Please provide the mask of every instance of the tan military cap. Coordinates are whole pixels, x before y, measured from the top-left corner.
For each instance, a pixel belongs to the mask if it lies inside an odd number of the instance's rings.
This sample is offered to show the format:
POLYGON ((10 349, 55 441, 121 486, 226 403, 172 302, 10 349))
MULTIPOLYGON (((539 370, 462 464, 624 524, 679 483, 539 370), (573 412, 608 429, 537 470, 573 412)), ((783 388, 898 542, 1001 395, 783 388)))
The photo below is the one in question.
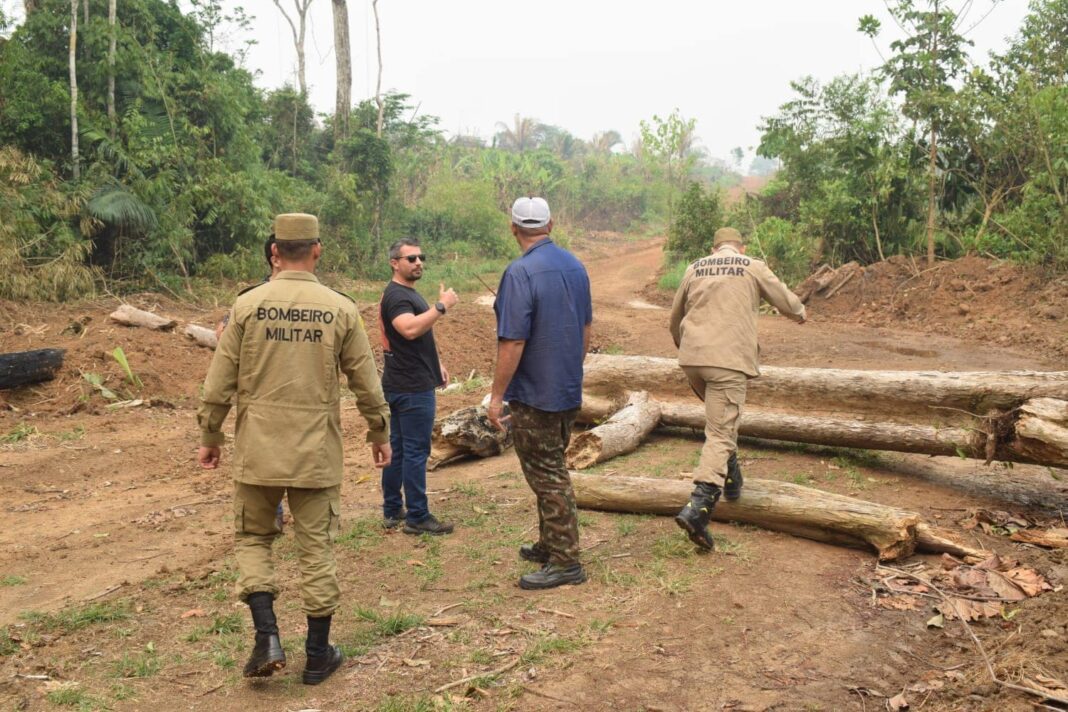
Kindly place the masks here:
POLYGON ((714 235, 713 248, 717 247, 726 242, 736 242, 744 245, 744 239, 738 230, 730 227, 724 227, 717 230, 714 235))
POLYGON ((317 217, 313 215, 301 213, 291 213, 277 215, 274 221, 274 233, 276 241, 294 241, 315 240, 319 238, 319 229, 317 217))

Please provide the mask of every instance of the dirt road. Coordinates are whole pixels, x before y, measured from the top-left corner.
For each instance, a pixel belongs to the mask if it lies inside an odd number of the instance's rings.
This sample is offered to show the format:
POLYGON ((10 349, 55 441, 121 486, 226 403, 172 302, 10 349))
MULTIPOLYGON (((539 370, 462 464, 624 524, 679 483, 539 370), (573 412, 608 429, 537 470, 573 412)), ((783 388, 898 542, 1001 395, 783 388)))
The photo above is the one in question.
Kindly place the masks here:
MULTIPOLYGON (((438 699, 445 709, 874 709, 909 685, 928 685, 909 697, 929 710, 1026 709, 1024 697, 995 693, 959 629, 927 630, 929 610, 888 610, 872 606, 872 591, 857 581, 872 571, 871 555, 745 527, 714 525, 722 550, 711 556, 697 556, 669 519, 582 513, 583 548, 592 576, 588 585, 539 595, 518 590, 513 580, 528 569, 514 555, 537 519, 514 455, 449 467, 431 477, 432 508, 460 526, 452 538, 422 542, 379 529, 378 490, 355 409, 342 413, 350 438, 338 555, 346 600, 334 626, 351 659, 341 676, 318 689, 299 685, 301 620, 292 539, 280 538, 281 618, 293 665, 267 685, 250 685, 238 676, 249 637, 247 615, 233 600, 228 472, 196 469, 193 409, 210 354, 176 336, 108 326, 104 302, 68 306, 0 305, 7 325, 0 334, 0 351, 58 344, 68 348, 68 372, 55 383, 11 394, 0 418, 0 433, 23 433, 0 447, 0 486, 6 524, 0 532, 0 699, 25 709, 46 709, 67 698, 86 708, 434 710, 432 689, 467 676, 483 674, 472 697, 438 699), (80 374, 98 371, 120 386, 121 374, 104 353, 122 345, 155 405, 111 410, 80 374), (85 335, 60 333, 88 315, 91 319, 85 335), (51 682, 13 675, 48 675, 51 682)), ((1067 482, 1040 468, 988 468, 960 461, 806 448, 745 446, 741 456, 747 474, 798 482, 914 510, 952 527, 972 508, 1024 510, 1013 501, 1065 506, 1067 482)), ((765 364, 951 370, 1058 367, 1041 353, 982 346, 935 334, 830 321, 816 311, 804 327, 770 315, 759 323, 765 364)), ((673 355, 662 296, 654 302, 647 290, 662 260, 660 242, 610 238, 579 243, 594 285, 594 345, 602 351, 673 355)), ((1068 635, 1064 590, 1022 604, 1006 625, 977 624, 981 636, 999 651, 999 670, 1068 677, 1068 635)), ((493 312, 470 297, 436 331, 452 373, 489 375, 493 357, 493 312)), ((694 467, 699 441, 658 435, 647 447, 603 469, 674 478, 694 467)), ((1068 582, 1068 559, 976 534, 985 545, 1037 564, 1054 582, 1068 582)), ((160 308, 208 324, 219 313, 166 302, 160 308)), ((440 398, 439 412, 481 399, 482 391, 440 398)))

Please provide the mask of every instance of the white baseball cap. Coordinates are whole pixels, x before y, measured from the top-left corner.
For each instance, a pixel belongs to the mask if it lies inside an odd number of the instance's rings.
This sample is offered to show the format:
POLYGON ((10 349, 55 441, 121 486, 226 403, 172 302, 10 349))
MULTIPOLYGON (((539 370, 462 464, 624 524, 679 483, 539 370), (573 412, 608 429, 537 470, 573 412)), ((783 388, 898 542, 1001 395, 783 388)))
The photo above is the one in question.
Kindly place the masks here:
POLYGON ((516 200, 512 207, 512 223, 525 228, 537 228, 547 226, 551 219, 551 214, 547 201, 540 197, 521 197, 516 200))

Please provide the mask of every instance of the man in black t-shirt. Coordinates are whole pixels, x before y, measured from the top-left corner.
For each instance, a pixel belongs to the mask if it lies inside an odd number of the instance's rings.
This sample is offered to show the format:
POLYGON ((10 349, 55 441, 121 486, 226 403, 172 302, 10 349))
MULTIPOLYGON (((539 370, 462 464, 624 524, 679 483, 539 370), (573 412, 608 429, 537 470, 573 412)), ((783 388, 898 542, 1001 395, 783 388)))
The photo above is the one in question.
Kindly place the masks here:
POLYGON ((389 255, 393 276, 385 290, 380 305, 380 325, 384 358, 382 382, 383 392, 390 406, 392 463, 383 470, 382 477, 384 527, 394 528, 404 521, 403 531, 408 534, 449 534, 454 526, 439 521, 429 512, 426 494, 426 464, 431 448, 431 437, 436 410, 435 388, 448 383, 448 372, 441 364, 431 328, 458 300, 455 290, 440 286, 439 301, 431 308, 413 286, 422 277, 426 259, 417 239, 403 238, 390 246, 389 255))

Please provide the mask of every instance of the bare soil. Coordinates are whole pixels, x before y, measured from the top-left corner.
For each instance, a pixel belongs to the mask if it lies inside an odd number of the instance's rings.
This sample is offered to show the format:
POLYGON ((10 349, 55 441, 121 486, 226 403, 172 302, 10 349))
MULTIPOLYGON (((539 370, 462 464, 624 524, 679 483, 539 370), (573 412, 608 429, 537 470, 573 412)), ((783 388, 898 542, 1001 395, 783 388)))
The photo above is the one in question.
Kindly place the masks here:
MULTIPOLYGON (((276 543, 283 594, 277 605, 291 665, 271 680, 252 684, 239 676, 251 638, 247 611, 234 601, 229 471, 202 471, 194 464, 197 393, 211 355, 179 335, 113 326, 106 316, 117 303, 110 299, 69 305, 0 303, 0 352, 59 346, 69 351, 57 380, 0 394, 0 489, 5 523, 0 542, 0 704, 17 709, 380 710, 874 710, 899 693, 924 710, 1031 710, 1036 698, 994 686, 961 625, 927 629, 932 600, 916 610, 889 610, 875 599, 873 555, 748 527, 716 524, 717 553, 697 555, 669 518, 582 512, 582 545, 591 580, 583 586, 538 593, 519 590, 514 580, 529 569, 515 554, 536 527, 535 505, 513 454, 446 467, 430 476, 432 509, 458 526, 454 536, 426 541, 380 529, 380 493, 353 402, 345 405, 347 479, 343 491, 343 533, 336 548, 344 598, 333 629, 350 656, 342 671, 319 688, 300 685, 303 652, 296 552, 288 534, 276 543), (83 377, 98 373, 120 399, 141 399, 142 405, 115 408, 83 377), (121 346, 144 387, 130 386, 110 352, 121 346), (437 695, 434 689, 469 676, 475 679, 437 695)), ((762 359, 771 365, 960 370, 1065 368, 1065 322, 1041 310, 1065 306, 1064 286, 1030 270, 966 259, 916 277, 910 265, 871 268, 859 284, 811 307, 812 321, 800 327, 776 316, 761 317, 762 359)), ((1032 467, 988 467, 969 461, 750 442, 741 451, 746 475, 787 480, 917 511, 946 527, 955 527, 975 509, 1009 510, 1053 522, 1068 509, 1068 472, 1032 467)), ((594 282, 594 347, 601 351, 673 355, 664 306, 671 298, 651 288, 661 264, 661 243, 604 233, 576 243, 594 282)), ((1002 617, 972 624, 1002 678, 1019 682, 1045 677, 1068 682, 1068 554, 1018 544, 977 529, 964 535, 1041 570, 1057 590, 1006 608, 1002 617)), ((454 376, 490 378, 494 354, 493 310, 469 293, 436 330, 443 357, 454 376)), ((681 478, 695 465, 701 441, 683 433, 658 434, 639 451, 600 470, 681 478)), ((145 294, 131 303, 209 326, 223 313, 145 294)), ((473 383, 469 391, 439 398, 441 414, 478 401, 486 390, 473 383)), ((363 316, 374 334, 375 309, 364 305, 363 316)), ((917 556, 903 566, 938 561, 917 556)))

